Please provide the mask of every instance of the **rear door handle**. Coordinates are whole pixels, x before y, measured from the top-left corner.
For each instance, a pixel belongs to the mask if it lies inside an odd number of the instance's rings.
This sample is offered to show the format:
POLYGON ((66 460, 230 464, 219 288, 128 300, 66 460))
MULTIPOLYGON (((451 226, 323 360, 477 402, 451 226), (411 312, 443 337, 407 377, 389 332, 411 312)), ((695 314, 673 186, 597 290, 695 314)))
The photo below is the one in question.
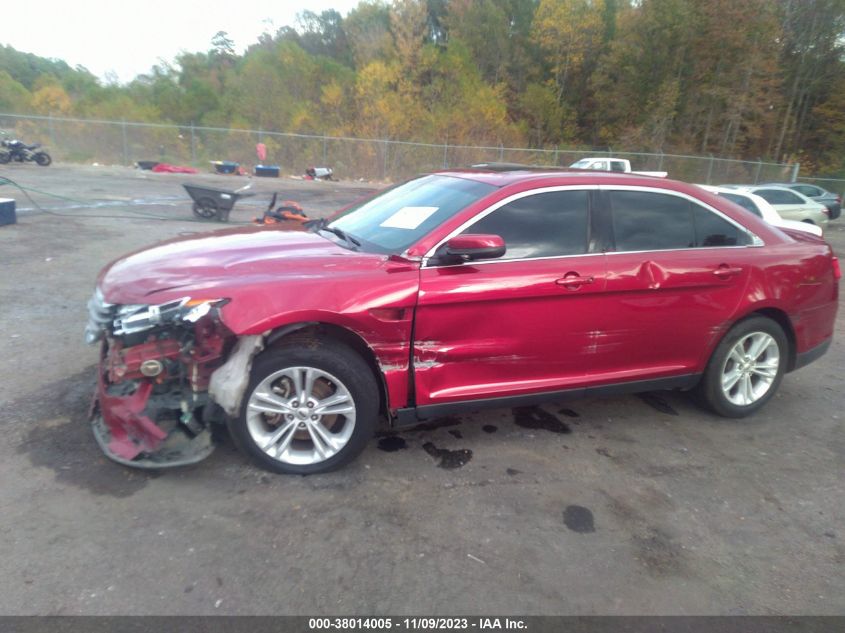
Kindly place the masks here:
POLYGON ((592 284, 595 280, 594 276, 580 276, 577 272, 566 273, 564 277, 557 279, 555 283, 563 286, 569 289, 574 290, 583 285, 592 284))
POLYGON ((733 267, 726 264, 721 264, 717 269, 713 271, 713 274, 718 277, 723 279, 727 279, 731 277, 739 275, 743 272, 743 268, 739 267, 733 267))

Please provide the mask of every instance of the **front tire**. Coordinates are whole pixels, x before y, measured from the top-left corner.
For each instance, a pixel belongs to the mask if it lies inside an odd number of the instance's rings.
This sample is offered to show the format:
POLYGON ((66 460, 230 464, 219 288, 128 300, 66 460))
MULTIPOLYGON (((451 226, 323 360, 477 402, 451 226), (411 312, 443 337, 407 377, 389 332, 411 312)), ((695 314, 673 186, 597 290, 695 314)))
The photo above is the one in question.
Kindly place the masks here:
POLYGON ((37 152, 34 157, 35 162, 40 166, 44 167, 49 166, 52 162, 52 158, 48 153, 44 152, 37 152))
POLYGON ((314 474, 334 470, 350 462, 362 452, 375 430, 379 408, 379 390, 371 369, 356 352, 339 342, 318 340, 315 344, 291 343, 269 349, 255 359, 239 417, 228 421, 229 431, 236 445, 258 465, 273 472, 295 474, 314 474))
POLYGON ((767 317, 754 316, 737 323, 725 336, 711 356, 701 382, 697 388, 699 400, 706 406, 724 417, 740 418, 750 415, 762 407, 776 393, 785 372, 789 354, 789 344, 781 326, 767 317))
POLYGON ((215 200, 211 198, 205 197, 193 203, 192 209, 195 216, 205 220, 216 219, 218 212, 218 206, 215 200))

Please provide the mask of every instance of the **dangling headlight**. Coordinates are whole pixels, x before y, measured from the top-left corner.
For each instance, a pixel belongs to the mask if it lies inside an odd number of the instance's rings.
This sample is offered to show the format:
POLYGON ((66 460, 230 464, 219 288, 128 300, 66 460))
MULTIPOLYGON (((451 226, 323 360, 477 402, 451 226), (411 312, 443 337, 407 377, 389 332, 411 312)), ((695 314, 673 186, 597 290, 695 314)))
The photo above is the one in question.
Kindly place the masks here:
POLYGON ((195 299, 187 297, 156 305, 130 305, 118 306, 113 323, 113 333, 118 336, 140 332, 158 326, 179 321, 194 323, 210 312, 212 308, 224 304, 229 300, 223 299, 195 299))
POLYGON ((105 304, 98 289, 89 304, 89 321, 85 331, 85 341, 91 345, 101 339, 104 333, 110 326, 113 333, 118 336, 141 332, 159 326, 179 322, 195 323, 208 314, 212 309, 226 304, 229 299, 210 299, 185 297, 172 301, 155 305, 136 304, 128 305, 119 305, 105 304))

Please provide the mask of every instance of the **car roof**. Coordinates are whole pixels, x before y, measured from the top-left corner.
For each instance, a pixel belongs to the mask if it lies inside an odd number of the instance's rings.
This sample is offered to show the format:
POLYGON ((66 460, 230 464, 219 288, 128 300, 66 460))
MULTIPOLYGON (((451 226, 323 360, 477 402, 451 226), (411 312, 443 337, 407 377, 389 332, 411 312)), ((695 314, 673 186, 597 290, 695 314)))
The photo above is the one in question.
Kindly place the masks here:
POLYGON ((571 169, 564 167, 541 167, 504 163, 487 163, 482 166, 463 169, 453 169, 434 172, 435 174, 473 180, 500 187, 522 182, 553 178, 557 179, 572 180, 572 184, 638 184, 647 186, 659 183, 664 184, 682 184, 676 181, 664 178, 640 174, 577 169, 571 169))

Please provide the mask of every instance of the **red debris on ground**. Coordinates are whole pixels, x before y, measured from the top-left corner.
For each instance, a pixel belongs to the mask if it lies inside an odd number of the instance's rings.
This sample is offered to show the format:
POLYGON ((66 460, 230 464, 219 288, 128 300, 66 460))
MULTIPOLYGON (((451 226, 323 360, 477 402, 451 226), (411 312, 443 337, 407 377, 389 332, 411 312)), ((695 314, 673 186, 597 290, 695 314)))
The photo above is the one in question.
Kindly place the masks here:
POLYGON ((195 174, 199 173, 197 169, 191 167, 174 165, 166 163, 160 163, 152 167, 152 171, 158 173, 176 173, 195 174))

